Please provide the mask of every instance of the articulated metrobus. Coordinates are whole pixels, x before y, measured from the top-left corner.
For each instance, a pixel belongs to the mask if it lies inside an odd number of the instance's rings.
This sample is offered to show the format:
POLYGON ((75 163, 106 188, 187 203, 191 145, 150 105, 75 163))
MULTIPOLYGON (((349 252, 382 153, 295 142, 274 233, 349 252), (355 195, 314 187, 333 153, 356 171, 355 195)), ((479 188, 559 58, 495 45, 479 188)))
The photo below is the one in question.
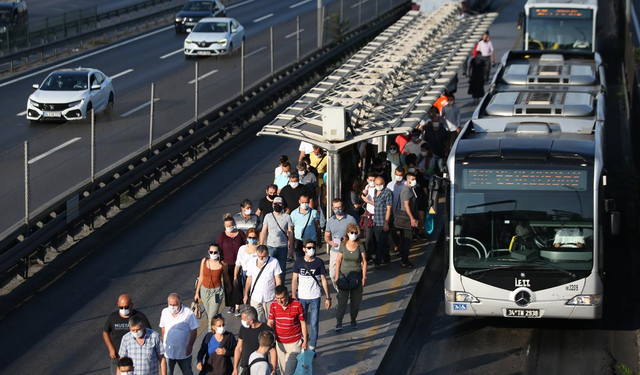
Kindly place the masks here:
POLYGON ((596 30, 596 18, 598 7, 598 0, 530 0, 525 4, 523 17, 525 22, 524 50, 578 50, 595 52, 596 30))
POLYGON ((599 55, 591 53, 546 54, 541 51, 508 52, 492 84, 492 89, 484 98, 454 144, 447 163, 448 188, 447 192, 445 310, 448 315, 544 318, 597 319, 602 316, 603 225, 604 213, 614 208, 603 198, 606 178, 603 172, 604 102, 599 55))

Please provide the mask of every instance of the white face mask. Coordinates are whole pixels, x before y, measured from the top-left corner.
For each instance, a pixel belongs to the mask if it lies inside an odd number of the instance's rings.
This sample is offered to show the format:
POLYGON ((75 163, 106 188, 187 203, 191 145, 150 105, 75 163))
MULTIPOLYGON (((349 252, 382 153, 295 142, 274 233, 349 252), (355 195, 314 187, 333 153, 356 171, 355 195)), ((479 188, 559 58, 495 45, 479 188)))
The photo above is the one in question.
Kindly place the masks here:
POLYGON ((415 168, 408 168, 408 172, 413 173, 415 172, 415 168))
POLYGON ((301 203, 300 206, 300 208, 304 210, 308 210, 309 208, 309 204, 307 203, 301 203))
POLYGON ((395 175, 395 180, 399 182, 403 180, 403 176, 395 175))
POLYGON ((290 182, 289 185, 294 189, 298 187, 299 186, 299 182, 290 182))
POLYGON ((315 248, 305 248, 306 254, 309 257, 314 257, 315 253, 315 248))
POLYGON ((210 259, 214 260, 218 260, 220 257, 219 253, 214 253, 216 254, 209 254, 210 258, 210 259))
POLYGON ((427 156, 428 154, 429 153, 425 151, 421 151, 420 154, 422 156, 427 156))
POLYGON ((411 182, 410 180, 409 186, 411 187, 415 187, 417 183, 417 181, 416 180, 412 180, 411 182))
POLYGON ((306 175, 306 171, 304 170, 299 170, 298 173, 299 175, 304 177, 306 175))
POLYGON ((234 232, 238 229, 237 228, 236 226, 232 226, 228 227, 225 227, 225 230, 228 232, 234 232))
POLYGON ((119 311, 120 315, 125 316, 129 316, 130 314, 130 309, 119 309, 119 311))
POLYGON ((289 177, 290 176, 290 172, 283 172, 283 174, 287 177, 289 177))
POLYGON ((132 335, 136 338, 142 338, 144 334, 144 329, 142 329, 136 332, 132 332, 132 335))
POLYGON ((375 186, 375 182, 373 181, 369 181, 368 184, 369 187, 373 187, 375 186))
POLYGON ((169 305, 168 308, 169 306, 169 311, 173 314, 177 314, 179 312, 180 308, 179 306, 173 306, 169 305))
POLYGON ((356 234, 349 234, 348 236, 351 241, 356 241, 358 239, 358 235, 356 234))
POLYGON ((226 332, 226 328, 224 326, 222 327, 216 327, 216 333, 220 335, 222 335, 226 332))
POLYGON ((244 320, 241 320, 241 325, 245 328, 250 328, 250 324, 244 320))
POLYGON ((434 129, 437 129, 435 130, 439 129, 440 125, 440 122, 433 122, 432 124, 434 129))
POLYGON ((384 188, 384 186, 377 186, 376 184, 375 189, 378 191, 382 191, 384 188))
POLYGON ((129 371, 125 372, 122 372, 121 370, 120 375, 133 375, 133 372, 127 372, 129 371))
POLYGON ((244 212, 244 214, 248 216, 249 215, 251 215, 252 211, 252 209, 245 209, 244 212))

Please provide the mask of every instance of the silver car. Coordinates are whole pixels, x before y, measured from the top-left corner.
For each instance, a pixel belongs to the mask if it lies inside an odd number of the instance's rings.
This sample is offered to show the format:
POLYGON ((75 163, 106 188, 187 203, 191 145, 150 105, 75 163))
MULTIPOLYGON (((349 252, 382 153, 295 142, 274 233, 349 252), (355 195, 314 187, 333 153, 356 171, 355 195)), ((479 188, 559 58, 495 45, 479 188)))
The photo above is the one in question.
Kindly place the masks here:
POLYGON ((198 22, 198 23, 184 41, 184 51, 185 57, 198 56, 212 56, 230 54, 236 49, 240 48, 241 44, 244 39, 244 27, 236 20, 232 18, 205 18, 198 22))

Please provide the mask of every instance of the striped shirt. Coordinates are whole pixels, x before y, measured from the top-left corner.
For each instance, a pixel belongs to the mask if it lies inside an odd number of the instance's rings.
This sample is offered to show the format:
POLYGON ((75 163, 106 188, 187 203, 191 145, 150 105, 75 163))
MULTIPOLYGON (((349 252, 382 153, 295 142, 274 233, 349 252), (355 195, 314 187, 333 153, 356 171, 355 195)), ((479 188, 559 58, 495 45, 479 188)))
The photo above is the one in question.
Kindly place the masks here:
POLYGON ((269 312, 268 320, 274 320, 274 330, 276 338, 276 341, 285 344, 294 343, 298 341, 302 338, 301 321, 304 321, 304 310, 302 304, 296 299, 289 297, 289 303, 284 307, 276 302, 272 303, 269 312))
POLYGON ((124 335, 120 347, 118 355, 121 357, 129 357, 133 359, 134 375, 155 375, 159 374, 159 357, 164 355, 164 347, 158 333, 146 327, 143 345, 141 346, 133 336, 131 332, 124 335))

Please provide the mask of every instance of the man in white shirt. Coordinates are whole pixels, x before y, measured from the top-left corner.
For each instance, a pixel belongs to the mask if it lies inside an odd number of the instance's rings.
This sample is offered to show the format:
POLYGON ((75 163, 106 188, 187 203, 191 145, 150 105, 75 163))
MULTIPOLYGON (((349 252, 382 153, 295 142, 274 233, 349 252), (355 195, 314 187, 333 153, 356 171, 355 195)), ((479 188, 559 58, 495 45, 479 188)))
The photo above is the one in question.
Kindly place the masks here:
POLYGON ((304 156, 310 154, 314 152, 313 148, 313 144, 307 142, 301 141, 299 147, 300 154, 299 155, 298 162, 300 162, 304 156))
POLYGON ((247 276, 246 285, 244 293, 244 304, 248 303, 258 311, 258 321, 266 323, 270 306, 275 297, 275 287, 282 284, 281 277, 281 268, 277 259, 269 256, 269 252, 267 246, 263 245, 259 245, 256 250, 257 256, 257 260, 249 262, 249 266, 247 270, 247 276))
POLYGON ((461 124, 460 111, 459 107, 455 104, 455 96, 452 94, 448 94, 446 104, 442 108, 442 117, 445 121, 445 124, 450 136, 449 147, 452 147, 461 129, 461 124))
POLYGON ((184 375, 193 375, 191 367, 192 357, 192 350, 197 336, 198 322, 192 310, 182 304, 180 296, 176 293, 172 293, 167 297, 168 307, 163 309, 159 325, 161 329, 162 337, 165 349, 165 356, 167 359, 168 375, 172 375, 177 363, 184 375))
POLYGON ((481 54, 482 58, 485 62, 486 68, 486 72, 485 81, 489 81, 491 66, 493 66, 495 62, 494 59, 494 48, 490 40, 490 36, 488 30, 483 36, 481 41, 478 43, 476 48, 477 52, 481 54))

